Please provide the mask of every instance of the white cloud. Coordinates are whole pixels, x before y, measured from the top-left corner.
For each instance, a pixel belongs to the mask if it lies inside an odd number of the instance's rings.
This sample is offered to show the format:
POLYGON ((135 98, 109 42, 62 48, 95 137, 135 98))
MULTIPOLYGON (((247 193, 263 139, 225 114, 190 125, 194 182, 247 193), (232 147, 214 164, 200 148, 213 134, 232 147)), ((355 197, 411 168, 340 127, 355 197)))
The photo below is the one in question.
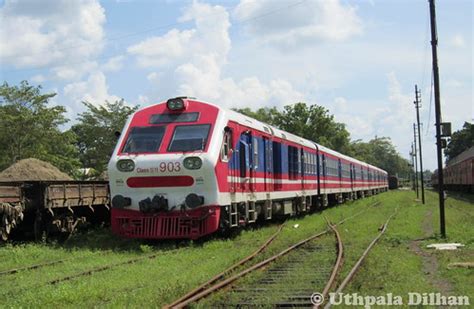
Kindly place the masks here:
POLYGON ((56 74, 58 78, 77 78, 78 73, 70 73, 83 65, 71 65, 81 61, 89 61, 102 50, 103 43, 105 16, 104 10, 97 0, 80 0, 76 1, 62 0, 28 1, 7 1, 0 10, 0 17, 2 21, 0 29, 0 38, 2 45, 0 52, 0 60, 3 65, 8 65, 20 68, 38 67, 54 65, 62 65, 57 71, 63 71, 56 74))
POLYGON ((159 74, 155 72, 151 72, 153 73, 149 73, 147 76, 147 80, 151 81, 149 82, 157 81, 159 78, 159 74))
POLYGON ((128 48, 128 52, 136 57, 139 66, 156 68, 158 72, 152 72, 147 75, 147 79, 154 85, 153 89, 159 89, 161 95, 167 94, 171 96, 184 95, 192 96, 224 106, 231 107, 250 106, 256 103, 266 105, 280 105, 293 103, 303 98, 302 94, 296 90, 288 81, 281 79, 273 79, 264 84, 256 76, 244 77, 239 81, 223 76, 223 72, 231 46, 229 31, 230 26, 229 15, 225 8, 197 2, 194 3, 185 9, 179 21, 194 21, 195 29, 181 30, 174 29, 162 36, 149 38, 128 48), (173 78, 161 78, 168 75, 173 78))
POLYGON ((123 66, 123 62, 125 58, 124 56, 117 56, 109 59, 106 63, 101 66, 102 71, 107 72, 115 72, 121 70, 123 66))
POLYGON ((148 105, 150 103, 150 99, 147 96, 143 95, 139 95, 136 101, 141 106, 148 105))
POLYGON ((248 33, 256 37, 263 43, 273 43, 284 46, 296 46, 305 45, 309 42, 326 41, 340 41, 345 40, 355 35, 360 35, 363 31, 363 27, 361 19, 357 15, 355 7, 348 5, 341 4, 339 0, 320 0, 295 3, 288 0, 275 2, 271 0, 262 0, 258 1, 248 0, 242 0, 233 12, 236 19, 244 24, 248 33))
POLYGON ((67 64, 53 67, 50 71, 49 77, 52 79, 65 81, 72 80, 79 80, 86 74, 93 71, 98 69, 98 64, 94 61, 86 61, 76 65, 69 65, 67 64))
POLYGON ((117 97, 108 93, 108 88, 105 75, 100 71, 95 71, 89 75, 87 80, 78 82, 71 83, 65 86, 63 90, 63 95, 69 99, 75 106, 73 109, 77 108, 81 103, 83 101, 87 101, 93 104, 98 105, 103 104, 106 100, 112 102, 121 98, 117 97))
POLYGON ((41 74, 38 74, 36 75, 32 77, 31 76, 31 81, 35 82, 36 83, 43 83, 41 82, 45 81, 45 77, 41 74))
POLYGON ((190 40, 194 33, 194 30, 186 31, 178 31, 177 29, 173 29, 163 36, 161 37, 155 37, 149 38, 135 45, 131 46, 127 49, 128 53, 137 56, 138 64, 143 67, 160 66, 171 62, 189 54, 189 52, 186 48, 189 44, 190 40))
POLYGON ((452 37, 450 42, 453 47, 461 48, 465 46, 465 41, 464 37, 460 34, 457 34, 452 37))

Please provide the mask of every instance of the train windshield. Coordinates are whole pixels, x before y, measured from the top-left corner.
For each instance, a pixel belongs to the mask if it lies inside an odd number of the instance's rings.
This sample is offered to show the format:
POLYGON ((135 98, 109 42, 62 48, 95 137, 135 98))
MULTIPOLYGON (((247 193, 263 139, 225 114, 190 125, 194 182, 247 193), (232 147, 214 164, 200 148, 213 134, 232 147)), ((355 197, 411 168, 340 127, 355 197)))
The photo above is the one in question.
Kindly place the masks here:
POLYGON ((173 136, 168 148, 168 152, 184 152, 193 151, 204 150, 207 143, 207 141, 210 127, 209 123, 205 125, 188 125, 176 126, 173 136))
POLYGON ((124 147, 123 148, 122 152, 127 153, 146 153, 157 152, 159 148, 162 141, 165 130, 165 126, 159 126, 157 127, 134 127, 131 129, 124 147))

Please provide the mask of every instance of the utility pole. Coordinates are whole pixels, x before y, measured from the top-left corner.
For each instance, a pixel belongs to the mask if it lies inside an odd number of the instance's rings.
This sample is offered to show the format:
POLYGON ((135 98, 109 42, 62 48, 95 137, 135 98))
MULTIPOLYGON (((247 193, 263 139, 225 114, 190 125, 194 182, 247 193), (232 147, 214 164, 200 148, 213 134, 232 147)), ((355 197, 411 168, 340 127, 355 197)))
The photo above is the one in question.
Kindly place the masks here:
POLYGON ((414 123, 413 122, 414 140, 414 151, 415 169, 415 183, 417 198, 419 198, 419 194, 418 177, 418 172, 417 153, 417 149, 416 128, 416 124, 414 123))
POLYGON ((414 103, 416 108, 417 120, 418 137, 419 149, 420 169, 421 184, 422 202, 424 205, 425 203, 424 183, 423 166, 422 148, 421 139, 420 120, 419 113, 419 109, 421 100, 420 97, 420 93, 418 90, 417 85, 415 85, 415 99, 414 103))
POLYGON ((412 142, 411 146, 411 150, 410 154, 412 165, 411 163, 412 171, 412 188, 414 192, 416 190, 415 181, 415 170, 414 153, 414 146, 412 142))
POLYGON ((437 51, 437 45, 438 41, 437 37, 436 22, 435 4, 434 0, 429 0, 430 14, 431 37, 432 55, 432 60, 434 80, 435 115, 436 123, 436 128, 438 175, 438 187, 439 201, 440 223, 440 232, 442 238, 446 238, 445 219, 444 190, 443 167, 442 157, 441 124, 441 111, 440 96, 439 73, 437 51))

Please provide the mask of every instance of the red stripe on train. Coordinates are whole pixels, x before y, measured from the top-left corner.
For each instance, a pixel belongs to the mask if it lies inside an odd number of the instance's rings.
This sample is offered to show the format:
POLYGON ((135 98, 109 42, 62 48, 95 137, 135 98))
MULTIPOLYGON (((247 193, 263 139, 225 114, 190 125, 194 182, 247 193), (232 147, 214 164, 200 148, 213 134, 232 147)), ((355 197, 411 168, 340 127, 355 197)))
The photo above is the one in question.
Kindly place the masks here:
POLYGON ((191 186, 195 183, 193 177, 189 176, 151 176, 147 177, 132 177, 127 179, 127 185, 132 188, 143 188, 164 187, 182 187, 191 186))

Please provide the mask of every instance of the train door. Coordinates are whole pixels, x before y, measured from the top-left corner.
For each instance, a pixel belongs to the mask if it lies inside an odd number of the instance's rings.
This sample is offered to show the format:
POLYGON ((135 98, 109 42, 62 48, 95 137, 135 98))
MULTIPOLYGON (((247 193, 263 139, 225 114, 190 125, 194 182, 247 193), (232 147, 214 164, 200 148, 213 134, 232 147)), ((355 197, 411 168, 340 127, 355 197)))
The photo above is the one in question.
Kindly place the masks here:
POLYGON ((240 182, 240 187, 242 191, 246 192, 249 190, 250 172, 250 147, 247 134, 243 133, 245 134, 241 134, 239 142, 239 168, 240 176, 239 174, 240 182))
POLYGON ((285 155, 283 155, 283 148, 281 143, 274 141, 273 140, 272 146, 273 156, 272 160, 273 166, 273 174, 274 182, 273 187, 275 191, 279 191, 282 190, 283 165, 287 163, 284 162, 285 155))
POLYGON ((233 193, 237 191, 240 186, 240 178, 239 171, 240 167, 239 162, 240 164, 239 149, 240 145, 238 142, 234 147, 234 140, 239 140, 238 136, 234 136, 235 132, 238 132, 238 127, 230 122, 229 125, 225 127, 224 132, 224 138, 222 150, 223 152, 222 156, 224 160, 222 161, 228 161, 228 180, 229 192, 233 193))
POLYGON ((264 152, 263 156, 264 160, 263 165, 264 170, 264 174, 265 192, 269 192, 273 191, 273 142, 267 138, 265 137, 264 136, 263 141, 264 146, 263 149, 264 152))
POLYGON ((338 168, 339 184, 339 188, 342 188, 343 187, 342 178, 342 166, 341 161, 342 160, 338 159, 338 168))
POLYGON ((327 187, 326 184, 326 158, 324 154, 321 154, 321 164, 320 177, 322 180, 320 185, 321 187, 321 189, 325 189, 327 187))
POLYGON ((257 172, 263 162, 260 162, 259 145, 259 141, 257 137, 255 136, 252 137, 251 134, 249 137, 252 142, 251 144, 251 148, 250 150, 252 155, 250 165, 251 165, 250 172, 250 188, 249 188, 252 192, 256 191, 256 184, 257 172))
POLYGON ((350 177, 351 187, 350 185, 351 191, 354 191, 354 166, 351 162, 349 166, 350 168, 350 177))
POLYGON ((300 153, 299 159, 300 157, 299 163, 299 167, 301 178, 301 190, 304 190, 305 188, 305 176, 306 178, 305 171, 305 164, 306 162, 305 157, 305 153, 303 149, 299 149, 299 155, 300 153))
POLYGON ((258 148, 256 144, 254 148, 254 141, 250 132, 246 132, 241 134, 239 142, 239 156, 240 178, 240 186, 243 192, 255 191, 255 181, 256 169, 257 165, 254 165, 255 155, 256 152, 258 155, 258 148))

